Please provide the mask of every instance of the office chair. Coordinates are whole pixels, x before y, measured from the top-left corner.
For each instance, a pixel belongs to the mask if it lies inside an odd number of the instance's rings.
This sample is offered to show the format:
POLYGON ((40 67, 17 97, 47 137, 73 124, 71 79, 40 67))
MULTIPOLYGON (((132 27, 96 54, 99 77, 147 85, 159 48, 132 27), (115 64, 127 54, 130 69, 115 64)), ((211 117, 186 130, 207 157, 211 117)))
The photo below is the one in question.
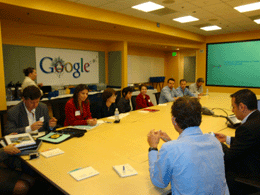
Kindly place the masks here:
POLYGON ((63 98, 59 99, 51 100, 51 104, 53 115, 57 120, 57 125, 58 127, 62 127, 64 126, 64 122, 66 117, 65 112, 65 106, 67 102, 70 98, 63 98))
POLYGON ((246 178, 236 177, 235 180, 236 181, 243 184, 250 186, 252 186, 256 188, 257 188, 258 192, 250 194, 248 195, 260 195, 260 179, 258 178, 246 178))
POLYGON ((136 110, 136 99, 137 95, 134 96, 133 95, 131 99, 133 110, 136 110))
POLYGON ((154 93, 156 99, 157 105, 159 104, 160 92, 155 92, 157 93, 154 93))

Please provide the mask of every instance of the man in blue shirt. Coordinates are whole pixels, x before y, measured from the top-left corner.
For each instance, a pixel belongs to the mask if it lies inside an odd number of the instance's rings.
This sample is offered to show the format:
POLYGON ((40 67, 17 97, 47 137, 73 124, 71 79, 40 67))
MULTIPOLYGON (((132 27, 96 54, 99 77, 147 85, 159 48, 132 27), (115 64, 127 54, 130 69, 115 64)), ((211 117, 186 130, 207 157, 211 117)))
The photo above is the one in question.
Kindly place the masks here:
POLYGON ((167 86, 164 87, 161 91, 159 100, 159 104, 167 103, 168 102, 175 101, 180 96, 174 88, 175 80, 173 78, 169 78, 167 82, 167 86))
POLYGON ((182 96, 188 96, 195 97, 195 94, 191 93, 187 87, 186 89, 186 83, 187 83, 185 79, 181 79, 180 82, 180 88, 179 86, 176 90, 182 98, 182 96))
POLYGON ((151 181, 156 187, 165 188, 171 181, 172 194, 176 195, 189 194, 195 195, 199 194, 228 195, 229 193, 225 177, 224 162, 223 156, 224 156, 220 142, 213 136, 209 134, 203 134, 199 126, 201 123, 201 106, 197 99, 188 97, 182 97, 177 100, 174 103, 171 110, 172 116, 172 122, 176 130, 180 135, 177 140, 173 140, 164 132, 151 130, 148 136, 148 142, 150 146, 149 151, 149 168, 151 181), (160 140, 161 139, 167 142, 162 145, 159 153, 157 147, 160 140))

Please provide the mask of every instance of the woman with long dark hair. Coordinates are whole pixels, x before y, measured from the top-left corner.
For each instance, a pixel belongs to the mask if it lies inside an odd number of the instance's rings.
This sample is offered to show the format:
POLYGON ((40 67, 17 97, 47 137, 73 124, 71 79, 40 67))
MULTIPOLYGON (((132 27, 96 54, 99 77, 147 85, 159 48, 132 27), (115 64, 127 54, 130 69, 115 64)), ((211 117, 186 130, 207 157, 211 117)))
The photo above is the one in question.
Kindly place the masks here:
POLYGON ((76 87, 73 96, 66 104, 65 109, 66 120, 65 118, 64 126, 86 125, 90 125, 92 126, 96 125, 97 121, 96 119, 92 119, 91 113, 90 110, 90 104, 88 99, 88 95, 89 89, 87 85, 81 84, 76 87))

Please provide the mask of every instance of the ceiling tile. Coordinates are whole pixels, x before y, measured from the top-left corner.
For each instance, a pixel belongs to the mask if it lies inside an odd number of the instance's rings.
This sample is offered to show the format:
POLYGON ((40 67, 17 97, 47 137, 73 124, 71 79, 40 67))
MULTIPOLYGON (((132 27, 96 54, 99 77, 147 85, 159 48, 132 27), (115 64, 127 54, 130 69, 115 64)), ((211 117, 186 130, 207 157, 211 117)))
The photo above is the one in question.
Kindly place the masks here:
POLYGON ((123 3, 121 2, 111 2, 113 3, 109 3, 104 5, 99 6, 99 8, 108 10, 112 11, 116 11, 123 10, 129 8, 130 8, 135 5, 136 4, 134 4, 130 2, 123 3))
POLYGON ((99 6, 107 4, 116 0, 93 0, 95 1, 91 0, 80 0, 76 2, 82 4, 95 7, 99 7, 99 6))
POLYGON ((239 17, 241 14, 230 6, 228 6, 224 3, 219 3, 221 4, 212 5, 205 7, 205 9, 212 13, 215 13, 215 15, 225 18, 223 17, 239 17), (222 10, 220 11, 215 11, 217 10, 222 10))
POLYGON ((187 2, 184 2, 180 4, 173 3, 175 4, 167 5, 167 7, 180 12, 183 12, 187 10, 194 10, 198 8, 198 6, 192 4, 187 2))
POLYGON ((215 14, 210 12, 203 8, 199 8, 197 9, 192 11, 192 10, 186 12, 187 15, 191 15, 199 19, 208 19, 215 18, 215 14))
POLYGON ((166 8, 161 8, 163 9, 159 9, 154 11, 149 12, 149 13, 161 16, 163 16, 171 14, 176 13, 176 11, 172 9, 166 8))
POLYGON ((257 0, 233 0, 227 1, 225 2, 225 0, 222 1, 224 2, 228 5, 232 6, 230 7, 235 7, 243 5, 257 2, 257 0))
POLYGON ((188 2, 194 5, 201 7, 203 7, 216 4, 223 2, 220 0, 187 0, 188 2))
POLYGON ((174 3, 167 4, 162 2, 165 0, 150 0, 156 3, 165 6, 165 11, 170 9, 176 11, 175 13, 171 13, 166 15, 157 15, 136 10, 131 8, 132 6, 149 1, 147 0, 67 0, 73 2, 80 3, 91 6, 98 7, 102 9, 113 11, 123 14, 129 15, 134 17, 148 20, 175 27, 199 34, 208 36, 209 35, 221 34, 239 32, 245 31, 246 29, 250 30, 255 29, 260 29, 260 25, 258 25, 252 21, 249 17, 256 15, 260 15, 260 11, 255 11, 244 13, 240 13, 233 8, 233 7, 254 2, 258 0, 174 0, 174 3), (208 23, 220 26, 223 30, 207 32, 199 29, 192 25, 199 25, 204 23, 208 23), (174 18, 186 16, 188 15, 194 16, 200 20, 198 21, 183 24, 173 21, 174 18))

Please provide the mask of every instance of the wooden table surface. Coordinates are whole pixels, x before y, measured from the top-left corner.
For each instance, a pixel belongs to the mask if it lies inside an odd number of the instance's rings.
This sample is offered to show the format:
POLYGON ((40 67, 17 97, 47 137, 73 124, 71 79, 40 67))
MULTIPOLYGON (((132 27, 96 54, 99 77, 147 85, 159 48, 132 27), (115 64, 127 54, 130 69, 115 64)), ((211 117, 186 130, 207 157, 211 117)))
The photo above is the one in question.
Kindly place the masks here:
MULTIPOLYGON (((73 138, 60 144, 56 144, 43 143, 39 151, 49 148, 59 148, 66 153, 46 159, 42 156, 38 159, 26 161, 29 165, 65 193, 78 195, 83 194, 95 194, 99 195, 108 194, 114 195, 121 194, 131 195, 136 194, 145 194, 149 195, 164 194, 170 190, 170 185, 165 189, 161 189, 154 186, 151 182, 149 177, 148 150, 149 146, 147 142, 147 134, 152 129, 165 131, 173 139, 177 139, 179 135, 175 130, 171 122, 171 117, 170 110, 172 101, 165 106, 155 106, 150 108, 159 109, 158 112, 143 113, 139 111, 134 111, 122 119, 119 124, 113 123, 105 123, 89 131, 82 138, 73 138), (77 168, 91 166, 99 172, 99 175, 81 181, 77 181, 68 174, 68 172, 77 168), (117 173, 113 170, 112 166, 117 165, 124 164, 129 163, 138 173, 138 175, 124 178, 120 178, 117 173)), ((228 94, 214 93, 210 93, 209 97, 204 95, 200 101, 202 105, 214 109, 215 114, 220 115, 226 115, 222 108, 229 114, 232 114, 230 106, 231 104, 231 99, 228 94)), ((203 133, 214 132, 221 132, 233 136, 236 130, 227 128, 226 119, 224 118, 208 116, 203 115, 201 126, 203 133)), ((159 147, 164 143, 160 140, 159 147)), ((112 121, 108 119, 102 119, 105 121, 112 121)))

